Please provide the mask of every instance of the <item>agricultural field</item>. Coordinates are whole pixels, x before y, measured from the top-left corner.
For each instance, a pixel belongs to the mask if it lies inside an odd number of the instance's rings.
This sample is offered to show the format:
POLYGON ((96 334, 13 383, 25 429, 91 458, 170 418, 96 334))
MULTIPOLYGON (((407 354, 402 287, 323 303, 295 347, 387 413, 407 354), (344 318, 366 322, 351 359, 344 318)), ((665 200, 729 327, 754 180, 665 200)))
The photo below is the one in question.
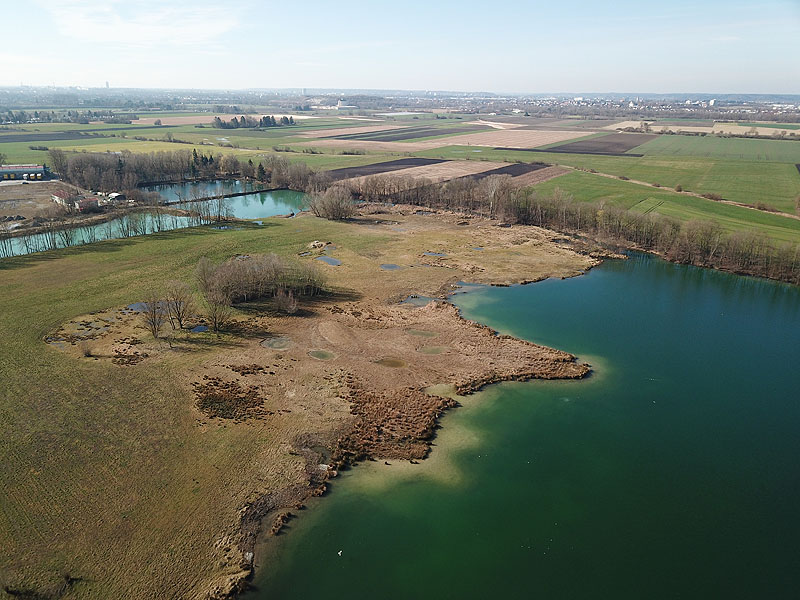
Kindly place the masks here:
POLYGON ((577 141, 550 145, 537 151, 556 153, 589 154, 612 156, 626 155, 641 156, 641 154, 630 152, 657 137, 657 135, 625 133, 604 135, 597 135, 577 141))
POLYGON ((800 220, 678 193, 670 190, 655 188, 589 173, 575 171, 537 185, 533 188, 543 193, 551 193, 557 188, 569 193, 577 200, 591 202, 606 201, 617 206, 644 212, 654 212, 682 220, 714 220, 719 222, 726 231, 755 229, 778 241, 797 243, 800 239, 800 220))
MULTIPOLYGON (((800 194, 800 175, 793 163, 746 160, 731 160, 693 156, 611 156, 556 153, 542 153, 519 150, 478 149, 464 146, 449 146, 415 153, 415 155, 433 158, 529 162, 535 156, 537 160, 544 160, 548 163, 595 170, 599 172, 674 188, 679 185, 685 190, 701 194, 708 193, 721 195, 725 199, 745 204, 762 203, 777 210, 794 214, 796 197, 800 194)), ((740 140, 746 142, 785 143, 769 140, 740 140)), ((647 148, 647 143, 638 149, 647 148)))
MULTIPOLYGON (((429 114, 381 116, 298 115, 296 126, 262 129, 217 129, 205 125, 213 113, 178 113, 147 113, 139 125, 87 124, 40 124, 0 129, 0 152, 6 154, 8 162, 35 163, 48 161, 47 152, 33 147, 59 148, 77 152, 147 152, 183 149, 216 154, 235 153, 240 159, 256 161, 273 154, 323 170, 339 170, 333 178, 352 178, 404 168, 403 175, 428 175, 440 180, 458 176, 451 166, 487 161, 498 165, 468 165, 457 170, 467 175, 482 176, 515 168, 508 163, 545 163, 556 167, 540 174, 526 166, 517 176, 519 182, 541 183, 552 175, 562 175, 544 185, 575 181, 572 173, 565 176, 561 167, 591 169, 601 173, 701 194, 715 194, 736 203, 765 206, 794 215, 800 184, 800 142, 792 140, 749 139, 711 136, 653 135, 612 132, 616 121, 500 116, 477 118, 473 115, 451 115, 444 120, 429 114), (413 160, 457 161, 449 167, 425 166, 413 160), (150 124, 159 117, 165 125, 158 127, 150 124), (176 120, 174 125, 166 124, 165 118, 176 120)), ((707 123, 675 119, 675 123, 701 127, 707 123)), ((575 188, 589 199, 597 197, 588 187, 575 188)))
POLYGON ((637 148, 635 152, 642 153, 646 156, 675 156, 712 158, 736 160, 795 163, 800 163, 800 140, 773 140, 738 138, 727 138, 711 136, 658 135, 648 142, 637 148))

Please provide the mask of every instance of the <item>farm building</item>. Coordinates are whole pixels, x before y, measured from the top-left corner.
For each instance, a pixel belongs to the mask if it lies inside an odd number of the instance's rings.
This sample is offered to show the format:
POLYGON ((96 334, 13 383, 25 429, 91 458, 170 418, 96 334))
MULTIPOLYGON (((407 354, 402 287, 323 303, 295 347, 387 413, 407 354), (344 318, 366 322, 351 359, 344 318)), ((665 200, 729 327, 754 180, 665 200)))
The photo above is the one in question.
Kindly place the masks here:
POLYGON ((0 165, 0 180, 40 180, 49 178, 49 172, 46 166, 40 165, 21 165, 0 165))

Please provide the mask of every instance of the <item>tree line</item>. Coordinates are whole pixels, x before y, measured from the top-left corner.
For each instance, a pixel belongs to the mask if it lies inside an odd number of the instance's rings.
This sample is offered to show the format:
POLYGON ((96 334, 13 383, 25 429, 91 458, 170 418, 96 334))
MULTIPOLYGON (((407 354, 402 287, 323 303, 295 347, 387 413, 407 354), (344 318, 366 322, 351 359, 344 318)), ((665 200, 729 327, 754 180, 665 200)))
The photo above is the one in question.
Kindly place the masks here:
POLYGON ((296 124, 292 116, 283 116, 278 119, 271 115, 263 116, 258 119, 248 116, 243 115, 240 117, 234 117, 229 121, 224 121, 216 115, 212 123, 213 127, 224 129, 251 128, 265 128, 291 126, 296 124))
POLYGON ((284 157, 271 155, 255 164, 252 159, 242 160, 234 154, 219 155, 198 153, 196 149, 190 150, 163 151, 150 153, 133 153, 127 150, 117 153, 69 153, 57 148, 51 148, 49 154, 51 167, 63 180, 85 189, 109 192, 119 191, 130 192, 142 185, 198 179, 225 178, 239 177, 253 180, 279 188, 288 188, 300 191, 311 191, 327 188, 329 177, 313 170, 303 163, 292 163, 284 157))

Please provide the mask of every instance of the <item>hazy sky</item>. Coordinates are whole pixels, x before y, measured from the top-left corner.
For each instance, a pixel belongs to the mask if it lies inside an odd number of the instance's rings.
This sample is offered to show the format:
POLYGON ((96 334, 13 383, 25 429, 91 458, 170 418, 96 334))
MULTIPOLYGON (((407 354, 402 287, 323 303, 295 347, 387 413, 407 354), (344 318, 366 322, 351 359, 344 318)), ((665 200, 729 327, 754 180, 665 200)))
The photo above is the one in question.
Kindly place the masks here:
POLYGON ((406 0, 391 2, 228 0, 15 0, 6 14, 0 38, 0 85, 70 85, 128 87, 244 88, 271 87, 422 89, 510 92, 677 92, 800 93, 800 0, 686 0, 542 1, 406 0))

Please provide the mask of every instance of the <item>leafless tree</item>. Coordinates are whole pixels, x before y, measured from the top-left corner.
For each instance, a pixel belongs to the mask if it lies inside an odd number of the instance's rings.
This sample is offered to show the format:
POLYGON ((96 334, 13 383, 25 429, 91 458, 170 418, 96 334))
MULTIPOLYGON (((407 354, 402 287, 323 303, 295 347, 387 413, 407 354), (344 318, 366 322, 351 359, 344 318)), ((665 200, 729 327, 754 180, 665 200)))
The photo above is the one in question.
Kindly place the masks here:
POLYGON ((314 196, 310 203, 310 208, 314 215, 323 218, 331 220, 342 220, 350 218, 355 214, 356 208, 349 190, 341 186, 335 186, 327 189, 323 194, 314 196))
POLYGON ((167 319, 167 312, 165 302, 156 291, 152 291, 147 294, 146 298, 142 304, 143 306, 142 317, 145 325, 155 339, 159 338, 162 329, 167 319))
POLYGON ((194 303, 193 296, 189 287, 184 283, 176 281, 172 281, 167 284, 165 292, 165 300, 168 318, 173 329, 183 329, 184 325, 194 312, 194 303))

